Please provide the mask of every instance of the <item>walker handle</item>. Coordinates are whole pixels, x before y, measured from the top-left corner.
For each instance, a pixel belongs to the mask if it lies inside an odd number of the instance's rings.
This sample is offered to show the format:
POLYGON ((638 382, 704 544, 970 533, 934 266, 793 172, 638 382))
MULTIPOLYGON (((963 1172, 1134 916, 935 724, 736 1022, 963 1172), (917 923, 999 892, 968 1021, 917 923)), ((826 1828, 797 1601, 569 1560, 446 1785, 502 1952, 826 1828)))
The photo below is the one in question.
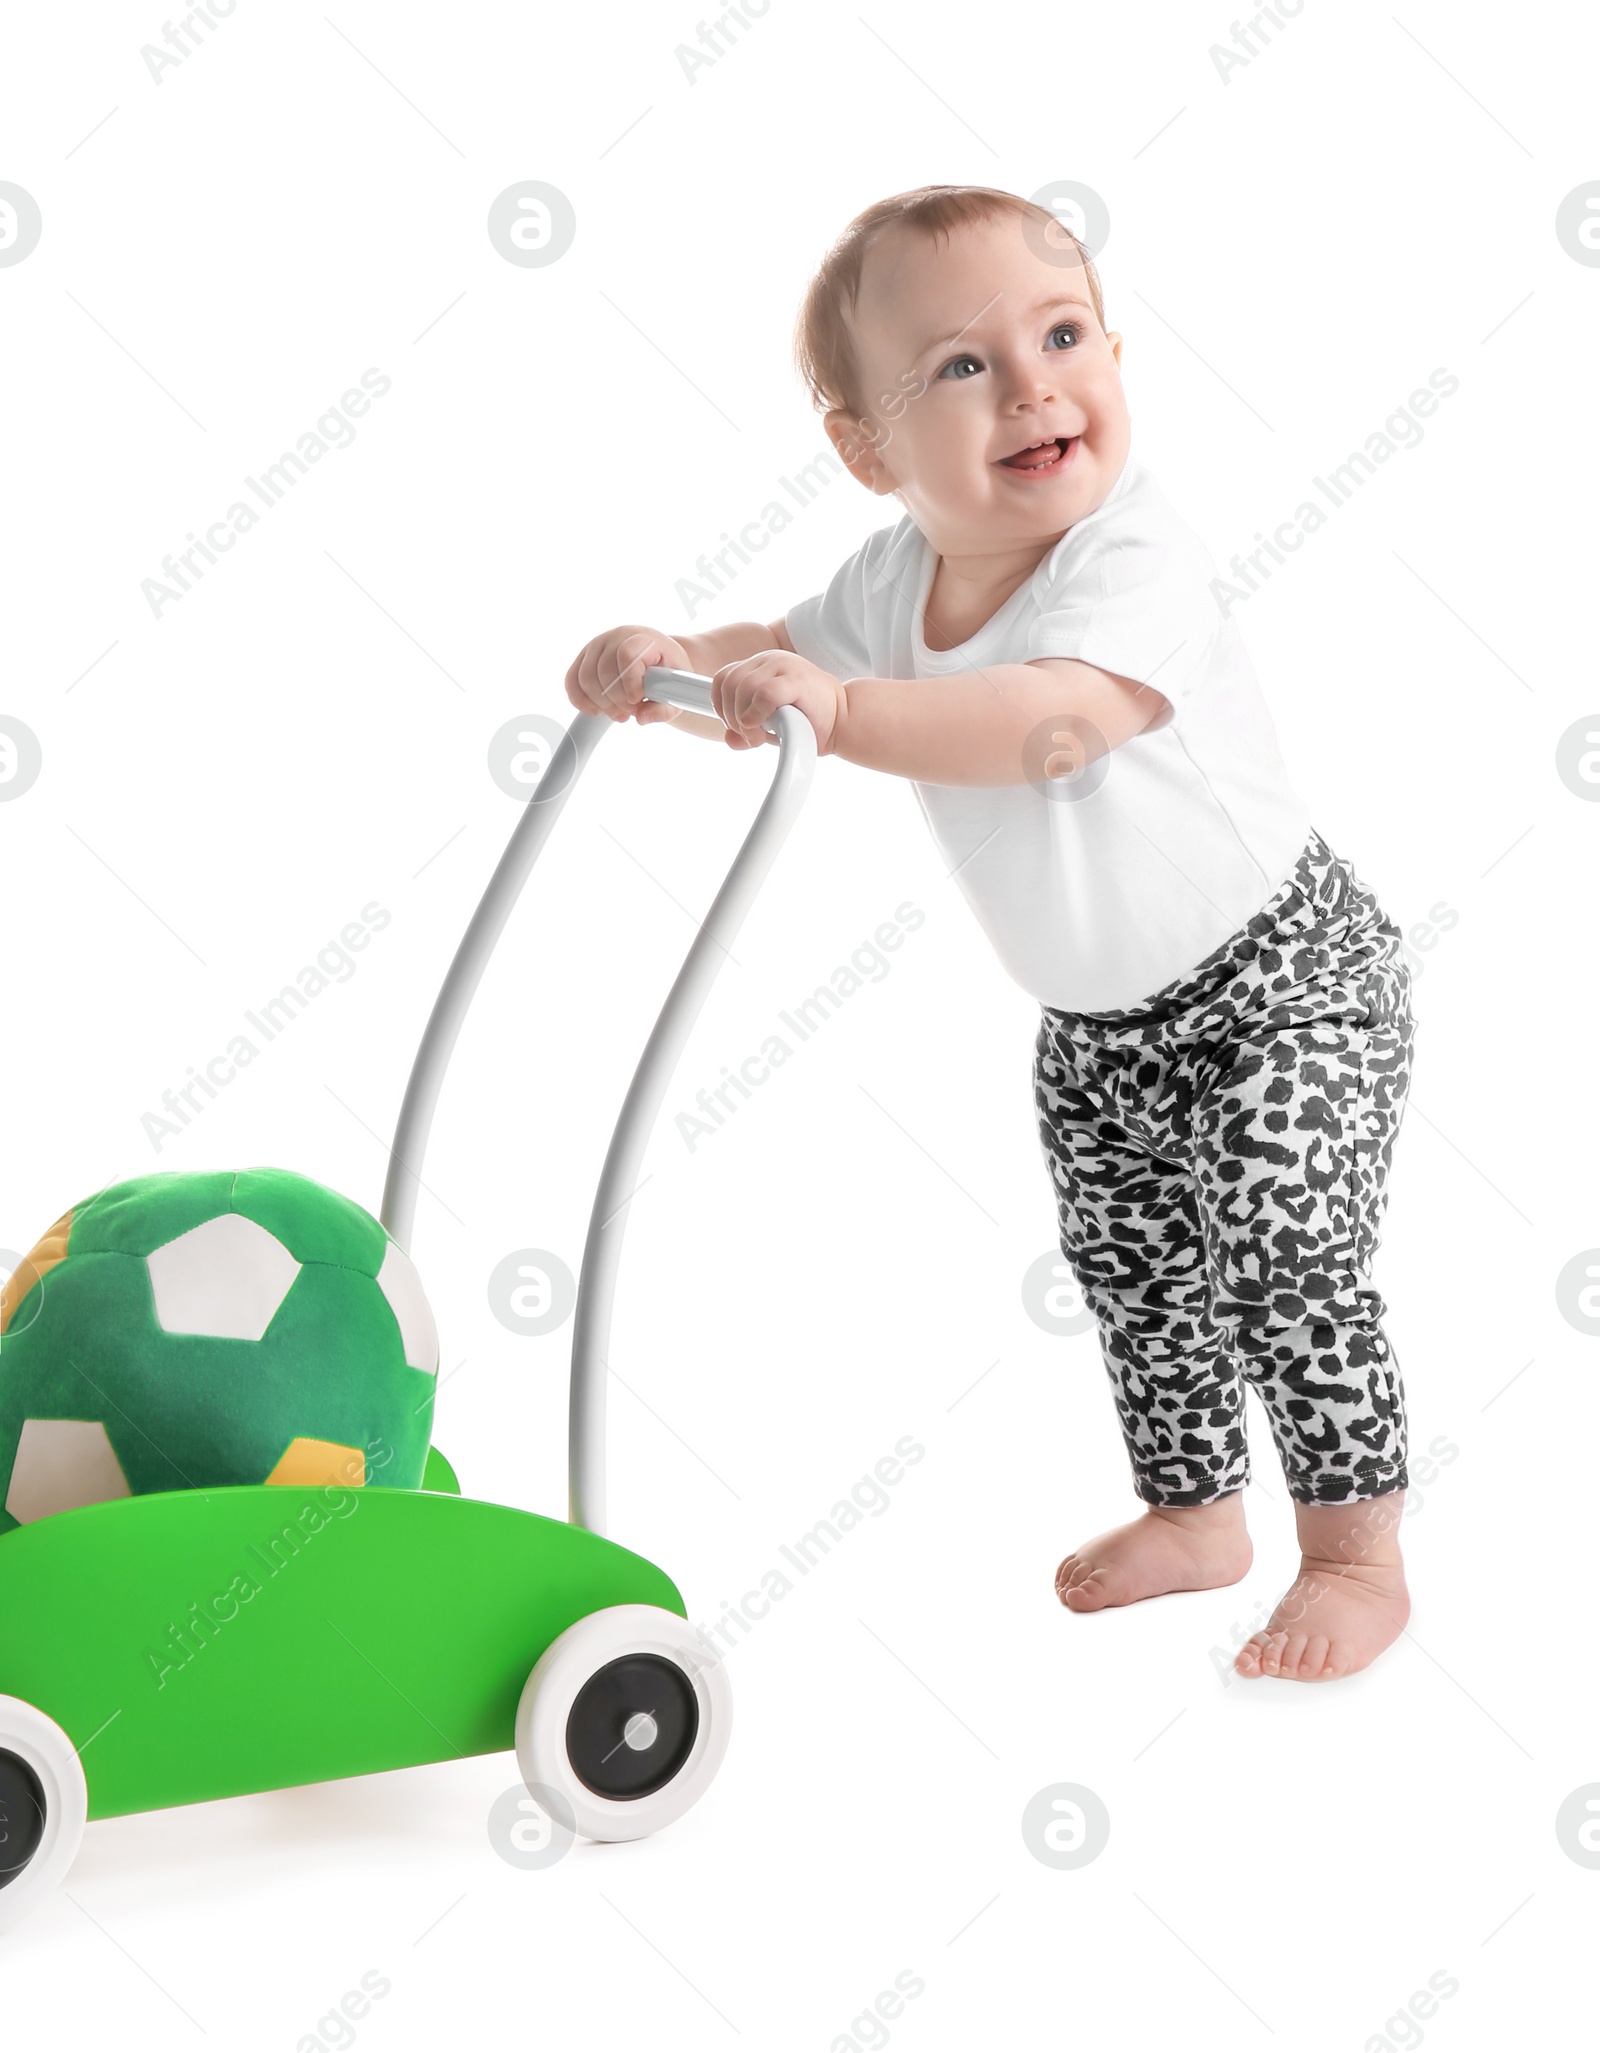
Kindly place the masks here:
MULTIPOLYGON (((717 717, 712 700, 711 679, 692 673, 661 667, 650 667, 645 672, 644 698, 649 701, 676 705, 684 709, 717 717)), ((767 732, 777 736, 780 722, 775 715, 762 724, 767 732)))
POLYGON ((649 701, 674 704, 686 710, 701 712, 715 717, 711 691, 711 679, 698 674, 664 667, 650 667, 645 672, 643 697, 649 701))
MULTIPOLYGON (((700 927, 655 1023, 618 1115, 592 1209, 574 1310, 569 1409, 569 1520, 599 1534, 605 1527, 605 1428, 610 1324, 627 1210, 639 1182, 640 1163, 678 1059, 734 938, 804 801, 816 758, 815 731, 797 707, 785 704, 764 725, 778 740, 777 761, 760 809, 700 927)), ((379 1216, 389 1236, 409 1251, 427 1141, 445 1074, 467 1009, 532 867, 596 746, 615 723, 606 715, 577 712, 525 806, 451 963, 427 1023, 404 1094, 379 1216)), ((709 677, 653 666, 645 671, 645 698, 714 716, 709 677)))

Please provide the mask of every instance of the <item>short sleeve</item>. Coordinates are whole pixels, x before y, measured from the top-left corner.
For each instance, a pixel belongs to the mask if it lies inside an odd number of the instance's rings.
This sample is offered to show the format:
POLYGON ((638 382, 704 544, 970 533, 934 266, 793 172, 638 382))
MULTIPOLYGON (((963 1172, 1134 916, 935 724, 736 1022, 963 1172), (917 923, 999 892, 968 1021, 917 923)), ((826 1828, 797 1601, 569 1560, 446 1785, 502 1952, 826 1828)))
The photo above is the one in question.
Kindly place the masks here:
POLYGON ((1119 531, 1085 534, 1077 547, 1070 538, 1062 550, 1048 588, 1040 596, 1041 612, 1030 629, 1024 661, 1050 657, 1073 658, 1154 688, 1175 703, 1200 676, 1224 620, 1210 589, 1214 569, 1199 537, 1176 522, 1157 522, 1142 531, 1134 521, 1124 520, 1119 531))
POLYGON ((867 629, 870 602, 881 613, 879 566, 886 546, 899 531, 889 527, 870 536, 860 549, 837 570, 824 592, 795 604, 785 615, 785 626, 795 653, 841 679, 871 675, 873 666, 867 629))

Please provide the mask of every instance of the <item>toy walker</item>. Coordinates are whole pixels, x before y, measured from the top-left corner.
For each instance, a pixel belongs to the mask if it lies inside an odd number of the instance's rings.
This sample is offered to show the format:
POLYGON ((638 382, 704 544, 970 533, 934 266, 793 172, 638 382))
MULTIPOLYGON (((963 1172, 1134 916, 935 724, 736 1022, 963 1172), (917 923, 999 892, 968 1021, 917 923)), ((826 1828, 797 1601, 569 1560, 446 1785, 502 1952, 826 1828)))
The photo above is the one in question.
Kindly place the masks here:
MULTIPOLYGON (((169 1490, 55 1512, 0 1535, 0 1931, 17 1924, 66 1877, 89 1820, 509 1749, 535 1798, 564 1829, 600 1840, 640 1838, 679 1817, 709 1785, 728 1744, 731 1704, 727 1672, 690 1628, 680 1592, 657 1566, 604 1537, 606 1353, 627 1209, 667 1086, 721 964, 804 801, 815 762, 814 730, 795 707, 782 707, 767 727, 780 743, 772 784, 658 1016, 621 1107, 591 1211, 574 1311, 569 1406, 569 1508, 566 1522, 462 1495, 449 1463, 431 1447, 421 1488, 318 1489, 289 1484, 169 1490), (192 1659, 157 1677, 148 1650, 179 1622, 200 1619, 192 1659), (247 1605, 236 1595, 243 1570, 255 1587, 247 1605)), ((397 1123, 379 1219, 392 1240, 409 1249, 429 1130, 455 1042, 479 981, 536 860, 610 719, 577 714, 533 792, 458 947, 422 1036, 397 1123)), ((711 714, 709 679, 653 667, 644 697, 711 714)))

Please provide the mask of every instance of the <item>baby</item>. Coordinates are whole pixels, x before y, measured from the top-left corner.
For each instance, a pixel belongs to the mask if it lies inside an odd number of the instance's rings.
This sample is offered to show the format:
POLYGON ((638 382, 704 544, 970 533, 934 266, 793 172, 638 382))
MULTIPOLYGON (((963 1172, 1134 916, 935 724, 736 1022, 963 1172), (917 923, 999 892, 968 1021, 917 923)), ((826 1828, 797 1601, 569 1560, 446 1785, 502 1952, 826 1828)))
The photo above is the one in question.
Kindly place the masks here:
POLYGON ((771 624, 741 623, 683 637, 620 626, 586 644, 566 676, 568 699, 585 712, 676 724, 747 749, 773 740, 762 723, 791 704, 814 726, 818 752, 908 779, 948 866, 1007 970, 1042 1006, 1032 1071, 1039 1133, 1057 1204, 1061 1248, 1096 1319, 1142 1516, 1080 1544, 1058 1567, 1055 1591, 1073 1612, 1238 1582, 1250 1567, 1244 1383, 1264 1401, 1295 1508, 1302 1570, 1269 1620, 1235 1655, 1239 1675, 1322 1681, 1363 1669, 1400 1633, 1410 1613, 1397 1533, 1407 1485, 1404 1393, 1370 1274, 1409 1077, 1414 1029, 1400 931, 1316 830, 1289 780, 1237 627, 1214 603, 1210 557, 1133 452, 1118 333, 1106 331, 1100 282, 1085 248, 1045 209, 996 189, 942 185, 886 199, 852 221, 811 281, 796 330, 796 356, 836 450, 859 483, 906 508, 840 567, 828 587, 771 624), (644 669, 658 665, 711 675, 718 722, 642 700, 644 669))

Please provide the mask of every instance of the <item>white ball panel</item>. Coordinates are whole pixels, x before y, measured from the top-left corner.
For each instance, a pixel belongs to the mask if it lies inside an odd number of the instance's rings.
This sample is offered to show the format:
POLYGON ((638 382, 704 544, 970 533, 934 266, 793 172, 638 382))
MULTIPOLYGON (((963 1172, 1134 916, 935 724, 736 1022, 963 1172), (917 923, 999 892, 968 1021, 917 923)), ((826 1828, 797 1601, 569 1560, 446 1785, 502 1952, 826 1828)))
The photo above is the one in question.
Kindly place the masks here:
POLYGON ((299 1272, 299 1265, 285 1246, 265 1228, 240 1214, 226 1213, 205 1221, 147 1256, 158 1321, 167 1332, 260 1341, 299 1272))
POLYGON ((102 1422, 29 1418, 23 1423, 4 1508, 22 1524, 66 1510, 129 1496, 131 1491, 102 1422))
POLYGON ((430 1374, 437 1374, 440 1346, 436 1326, 415 1267, 397 1243, 390 1241, 376 1281, 391 1306, 400 1329, 407 1365, 430 1374))

